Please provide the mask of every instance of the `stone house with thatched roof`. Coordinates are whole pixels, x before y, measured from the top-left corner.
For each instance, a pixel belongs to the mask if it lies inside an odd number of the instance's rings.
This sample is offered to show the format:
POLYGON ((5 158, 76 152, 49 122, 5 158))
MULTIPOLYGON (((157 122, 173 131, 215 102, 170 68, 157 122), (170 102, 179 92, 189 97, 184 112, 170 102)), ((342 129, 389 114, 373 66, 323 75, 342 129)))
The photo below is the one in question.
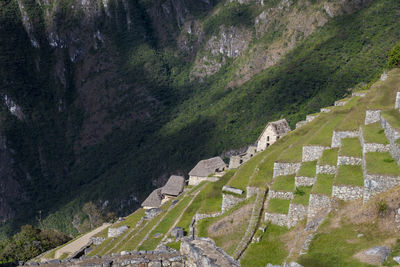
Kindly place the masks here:
POLYGON ((161 194, 163 198, 163 202, 177 197, 183 192, 185 184, 186 184, 185 179, 184 177, 180 176, 172 175, 167 182, 161 189, 161 194))
POLYGON ((291 131, 291 129, 288 123, 285 119, 283 119, 273 122, 269 122, 257 140, 257 151, 262 151, 266 149, 266 148, 274 143, 280 138, 286 134, 291 131))
POLYGON ((155 189, 145 200, 141 205, 144 209, 147 209, 158 208, 161 206, 163 197, 162 198, 161 190, 162 192, 162 188, 157 188, 159 189, 155 189))
POLYGON ((219 157, 213 157, 213 158, 202 160, 199 162, 197 164, 189 173, 189 185, 197 185, 203 181, 208 180, 214 180, 209 178, 209 176, 214 173, 218 175, 224 171, 225 171, 226 167, 227 167, 224 161, 219 157))

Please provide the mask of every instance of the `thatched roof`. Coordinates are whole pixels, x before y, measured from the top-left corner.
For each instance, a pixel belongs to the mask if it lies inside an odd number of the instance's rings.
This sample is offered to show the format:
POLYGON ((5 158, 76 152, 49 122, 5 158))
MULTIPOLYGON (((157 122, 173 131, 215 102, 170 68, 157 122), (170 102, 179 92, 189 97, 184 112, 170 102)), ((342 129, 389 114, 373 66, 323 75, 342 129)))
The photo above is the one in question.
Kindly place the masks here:
POLYGON ((159 189, 155 189, 146 199, 142 204, 142 207, 150 207, 157 208, 161 206, 162 196, 161 192, 162 188, 157 188, 159 189))
POLYGON ((221 169, 226 167, 226 165, 224 161, 219 157, 216 157, 205 160, 201 160, 189 173, 190 176, 195 176, 206 177, 215 172, 216 172, 217 169, 221 169))
POLYGON ((177 196, 183 192, 185 181, 184 177, 172 175, 167 182, 163 188, 162 187, 161 194, 164 195, 168 195, 177 196))
POLYGON ((258 140, 263 136, 268 127, 272 127, 272 129, 275 133, 275 134, 280 136, 286 134, 286 133, 291 131, 291 129, 286 119, 282 119, 277 121, 271 122, 269 122, 264 129, 258 140))

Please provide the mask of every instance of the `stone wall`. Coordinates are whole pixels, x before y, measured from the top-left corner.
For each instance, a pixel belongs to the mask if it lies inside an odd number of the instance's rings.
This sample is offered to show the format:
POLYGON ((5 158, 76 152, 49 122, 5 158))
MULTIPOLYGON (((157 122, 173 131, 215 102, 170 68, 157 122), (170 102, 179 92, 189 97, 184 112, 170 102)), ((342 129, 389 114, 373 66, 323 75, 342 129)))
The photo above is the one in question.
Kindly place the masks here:
POLYGON ((277 141, 277 136, 272 126, 270 124, 262 133, 257 143, 257 151, 262 151, 266 149, 269 145, 271 145, 277 141))
POLYGON ((293 192, 287 192, 277 191, 269 190, 268 197, 268 199, 278 198, 279 199, 285 199, 289 200, 294 198, 294 196, 293 192))
POLYGON ((288 214, 284 214, 270 213, 266 212, 265 215, 264 221, 269 221, 273 224, 280 226, 286 226, 287 228, 288 222, 288 214))
POLYGON ((223 213, 232 208, 241 202, 245 200, 245 198, 239 198, 234 196, 230 194, 222 194, 222 204, 221 209, 222 213, 223 213))
POLYGON ((307 115, 306 118, 306 122, 311 122, 312 121, 320 115, 318 114, 314 115, 307 115))
POLYGON ((329 148, 330 147, 318 146, 303 146, 302 151, 302 160, 303 162, 308 161, 313 161, 318 159, 321 157, 324 150, 329 148))
POLYGON ((341 143, 341 139, 343 138, 347 138, 358 137, 359 135, 359 131, 333 131, 332 142, 331 146, 332 148, 336 148, 340 147, 341 143))
POLYGON ((391 188, 395 186, 400 185, 400 177, 391 176, 379 175, 369 174, 365 172, 364 173, 364 191, 363 195, 364 199, 363 198, 364 203, 370 198, 375 195, 379 193, 384 192, 391 188))
POLYGON ((305 121, 300 121, 296 123, 296 129, 302 126, 307 124, 309 122, 305 121))
POLYGON ((316 168, 316 173, 319 174, 319 173, 324 174, 336 174, 337 170, 337 167, 336 166, 326 165, 317 165, 316 168))
POLYGON ((95 245, 99 245, 106 240, 104 239, 106 238, 100 237, 96 237, 94 236, 90 238, 90 242, 95 245))
POLYGON ((345 106, 346 105, 348 101, 338 100, 340 101, 335 101, 334 106, 345 106))
POLYGON ((243 190, 236 188, 226 185, 222 187, 222 191, 232 193, 234 194, 241 195, 243 194, 243 190))
POLYGON ((284 214, 270 213, 266 212, 265 215, 265 221, 269 221, 273 224, 280 226, 285 226, 289 228, 290 228, 296 225, 307 216, 307 209, 305 206, 298 204, 290 204, 288 214, 284 214))
POLYGON ((254 195, 258 194, 259 190, 260 189, 256 187, 252 187, 248 186, 246 188, 246 199, 247 199, 253 196, 254 195))
POLYGON ((314 194, 310 194, 309 204, 307 213, 308 221, 312 220, 315 216, 323 210, 330 210, 331 208, 331 199, 329 196, 325 195, 314 194))
POLYGON ((273 177, 281 176, 286 175, 294 174, 300 169, 301 163, 285 163, 275 162, 274 165, 273 173, 273 177))
POLYGON ((364 124, 366 125, 374 123, 380 121, 380 118, 381 110, 367 110, 366 113, 365 117, 365 121, 364 124))
POLYGON ((238 168, 241 164, 240 160, 241 162, 241 160, 240 156, 231 156, 229 164, 229 169, 234 169, 238 168))
POLYGON ((395 109, 400 109, 400 92, 397 92, 396 97, 395 105, 395 109))
POLYGON ((217 177, 206 177, 194 176, 190 176, 188 185, 195 186, 199 184, 204 181, 206 181, 215 182, 219 180, 217 177))
POLYGON ((364 191, 363 187, 352 186, 348 185, 334 185, 332 189, 332 196, 342 200, 354 200, 359 199, 363 197, 363 191, 364 191))
POLYGON ((362 163, 362 159, 360 158, 345 156, 338 156, 338 160, 337 164, 340 165, 361 165, 362 163))
POLYGON ((295 179, 295 187, 304 186, 311 186, 315 183, 316 179, 316 178, 300 176, 296 176, 295 179))
POLYGON ((108 238, 112 237, 116 237, 120 235, 126 231, 128 230, 128 226, 127 225, 123 225, 123 226, 116 228, 109 227, 108 230, 108 238))
POLYGON ((390 143, 389 147, 389 151, 394 159, 396 160, 399 165, 400 163, 400 149, 397 143, 396 144, 396 140, 400 138, 400 133, 393 128, 388 122, 388 121, 384 119, 385 118, 381 116, 381 125, 385 132, 385 134, 388 139, 390 143))
POLYGON ((320 112, 324 113, 328 113, 332 110, 329 108, 322 108, 321 107, 320 112))
POLYGON ((354 92, 353 91, 352 96, 356 96, 363 97, 367 94, 364 92, 354 92))
POLYGON ((375 143, 364 143, 363 148, 363 153, 374 152, 389 152, 390 150, 390 145, 379 144, 375 143))

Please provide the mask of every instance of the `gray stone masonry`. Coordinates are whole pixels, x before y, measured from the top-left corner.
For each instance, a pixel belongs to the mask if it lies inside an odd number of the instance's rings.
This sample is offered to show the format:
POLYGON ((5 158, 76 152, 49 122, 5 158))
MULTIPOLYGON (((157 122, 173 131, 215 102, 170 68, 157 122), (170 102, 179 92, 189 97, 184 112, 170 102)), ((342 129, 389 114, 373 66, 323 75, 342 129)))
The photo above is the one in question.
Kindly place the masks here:
POLYGON ((390 145, 379 144, 375 143, 364 143, 363 149, 363 153, 374 152, 389 152, 390 150, 390 145))
POLYGON ((265 215, 265 221, 269 221, 273 224, 280 226, 287 226, 288 224, 288 214, 284 214, 270 213, 266 212, 265 215))
POLYGON ((230 194, 222 194, 222 205, 221 209, 222 213, 223 213, 237 205, 239 203, 245 200, 245 198, 239 198, 234 196, 230 194))
POLYGON ((268 197, 268 199, 278 198, 279 199, 285 199, 289 200, 294 198, 294 196, 293 192, 283 192, 279 191, 269 190, 268 197))
POLYGON ((325 195, 314 194, 310 194, 309 204, 308 209, 307 216, 307 220, 310 221, 320 212, 325 209, 330 210, 331 208, 331 199, 329 196, 325 195))
POLYGON ((364 191, 363 187, 352 186, 348 185, 334 185, 332 189, 332 196, 342 200, 354 200, 359 199, 363 197, 363 191, 364 191))
POLYGON ((100 245, 101 243, 105 241, 105 238, 101 237, 96 237, 94 236, 90 238, 90 242, 92 242, 92 244, 96 245, 100 245))
POLYGON ((335 101, 334 106, 345 106, 346 105, 348 101, 344 101, 340 100, 339 101, 335 101))
POLYGON ((381 114, 381 110, 367 110, 366 113, 365 117, 365 121, 364 124, 366 125, 374 123, 380 121, 381 114))
POLYGON ((318 146, 303 146, 302 151, 302 160, 303 162, 308 161, 313 161, 318 159, 321 157, 324 150, 329 148, 330 147, 318 146))
POLYGON ((319 174, 319 173, 324 174, 336 174, 337 168, 336 166, 326 165, 317 165, 316 169, 316 173, 319 174))
POLYGON ((314 115, 307 115, 306 118, 306 122, 311 122, 312 121, 320 115, 318 114, 314 115))
POLYGON ((311 186, 315 183, 316 179, 311 177, 297 176, 295 178, 295 187, 304 186, 311 186))
POLYGON ((265 220, 267 221, 271 221, 271 223, 280 226, 285 226, 289 228, 290 228, 296 225, 307 216, 307 209, 305 206, 298 204, 290 204, 288 214, 282 214, 270 213, 266 212, 265 215, 265 220))
POLYGON ((336 148, 340 147, 341 143, 341 139, 346 138, 358 137, 359 135, 359 131, 333 131, 332 142, 331 146, 332 148, 336 148))
POLYGON ((247 199, 253 196, 254 195, 258 194, 259 190, 260 189, 256 187, 252 187, 248 186, 246 188, 246 199, 247 199))
POLYGON ((353 92, 352 95, 353 96, 365 97, 366 95, 366 93, 364 92, 353 92))
POLYGON ((108 230, 108 238, 112 237, 116 237, 120 235, 126 231, 128 230, 128 226, 127 225, 123 225, 123 226, 116 228, 109 227, 108 230))
POLYGON ((368 201, 371 197, 379 193, 382 193, 395 186, 400 185, 400 177, 370 174, 364 172, 364 194, 363 198, 364 203, 368 201))
POLYGON ((397 92, 396 97, 395 105, 395 109, 400 109, 400 92, 397 92))
POLYGON ((320 112, 324 113, 328 113, 332 110, 329 108, 322 108, 321 107, 320 112))
POLYGON ((307 124, 309 122, 305 121, 300 121, 296 123, 296 129, 302 126, 307 124))
POLYGON ((338 159, 337 164, 340 165, 361 165, 362 163, 362 159, 360 158, 345 156, 338 156, 338 159))
POLYGON ((400 133, 394 129, 382 115, 381 117, 381 125, 385 132, 385 134, 390 143, 389 147, 389 151, 394 159, 396 160, 399 165, 400 165, 400 150, 399 146, 396 141, 400 138, 400 133))
POLYGON ((398 229, 400 229, 400 208, 396 210, 395 218, 395 222, 398 229))
POLYGON ((225 192, 233 193, 234 194, 241 195, 243 194, 243 190, 236 188, 226 185, 222 187, 222 191, 225 192))
POLYGON ((276 162, 274 163, 273 176, 274 178, 278 176, 282 176, 286 175, 295 174, 300 169, 301 163, 284 163, 276 162))

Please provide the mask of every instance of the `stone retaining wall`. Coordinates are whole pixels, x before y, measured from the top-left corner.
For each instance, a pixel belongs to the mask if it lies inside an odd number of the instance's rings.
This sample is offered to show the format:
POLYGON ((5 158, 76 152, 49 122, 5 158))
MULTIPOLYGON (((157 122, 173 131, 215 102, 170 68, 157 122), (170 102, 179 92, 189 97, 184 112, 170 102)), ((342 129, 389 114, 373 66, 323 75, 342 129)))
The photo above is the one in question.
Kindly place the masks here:
POLYGON ((310 194, 309 204, 308 208, 307 217, 308 221, 312 220, 315 216, 323 210, 330 210, 331 208, 331 199, 329 196, 325 195, 314 194, 310 194))
POLYGON ((288 175, 294 174, 300 169, 301 163, 285 163, 275 162, 274 165, 273 173, 273 177, 288 175))
POLYGON ((256 187, 252 187, 248 186, 246 188, 246 199, 247 199, 253 196, 254 195, 258 194, 259 190, 260 189, 256 187))
POLYGON ((363 97, 367 94, 364 92, 354 92, 353 91, 352 96, 356 96, 363 97))
POLYGON ((338 100, 340 101, 335 101, 334 106, 345 106, 346 105, 348 101, 344 101, 338 100))
POLYGON ((108 238, 115 237, 117 237, 123 233, 128 230, 128 226, 127 225, 123 225, 123 226, 116 228, 109 227, 108 230, 108 238))
POLYGON ((302 151, 302 160, 303 162, 308 161, 313 161, 318 159, 321 157, 324 150, 329 148, 330 147, 318 146, 303 146, 302 151))
POLYGON ((266 212, 265 215, 265 221, 269 221, 273 224, 280 226, 285 226, 289 228, 290 228, 296 225, 307 216, 307 209, 305 206, 298 204, 290 204, 288 214, 284 214, 270 213, 266 212))
POLYGON ((367 110, 366 113, 365 117, 365 121, 364 124, 366 125, 374 123, 380 121, 381 114, 381 110, 367 110))
POLYGON ((234 207, 241 202, 245 200, 245 198, 239 198, 234 196, 230 194, 222 194, 222 204, 221 209, 222 213, 224 213, 228 210, 234 207))
POLYGON ((363 187, 352 186, 348 185, 334 185, 332 189, 332 196, 342 200, 354 200, 359 199, 363 197, 363 193, 364 191, 363 187))
POLYGON ((332 148, 336 148, 340 147, 341 143, 341 139, 345 138, 349 138, 358 137, 359 135, 359 131, 333 131, 332 142, 331 146, 332 148))
POLYGON ((390 145, 379 144, 375 143, 364 143, 363 148, 363 153, 374 152, 389 152, 390 150, 390 145))
POLYGON ((294 198, 294 196, 293 192, 287 192, 277 191, 269 190, 268 197, 268 199, 272 199, 276 198, 281 199, 285 199, 289 200, 294 198))
POLYGON ((280 226, 286 226, 287 228, 288 222, 288 214, 284 214, 270 213, 266 212, 265 215, 265 221, 269 221, 273 224, 280 226))
POLYGON ((322 108, 321 107, 320 112, 324 113, 328 113, 332 110, 329 108, 322 108))
POLYGON ((395 186, 400 185, 400 177, 392 176, 379 175, 369 174, 365 172, 364 175, 364 191, 363 195, 364 199, 363 198, 364 203, 368 200, 373 196, 379 193, 384 192, 391 188, 395 186))
POLYGON ((295 187, 304 186, 311 186, 315 183, 316 179, 316 178, 300 176, 296 176, 295 179, 295 187))
POLYGON ((328 165, 317 165, 316 168, 316 173, 319 174, 319 173, 324 174, 336 174, 337 170, 337 167, 336 166, 328 165))
POLYGON ((306 122, 311 122, 312 121, 320 115, 318 114, 314 115, 307 115, 306 118, 306 122))
POLYGON ((340 165, 361 165, 362 163, 362 159, 360 158, 345 156, 338 156, 338 160, 337 164, 340 165))
POLYGON ((384 117, 381 116, 381 125, 385 132, 385 134, 388 139, 390 143, 389 147, 389 151, 394 159, 396 160, 399 165, 400 163, 400 149, 397 143, 396 144, 396 140, 400 138, 400 133, 393 128, 384 117))
POLYGON ((400 92, 397 92, 396 97, 395 105, 395 109, 400 109, 400 92))
POLYGON ((296 123, 296 129, 308 123, 307 121, 300 121, 296 123))

